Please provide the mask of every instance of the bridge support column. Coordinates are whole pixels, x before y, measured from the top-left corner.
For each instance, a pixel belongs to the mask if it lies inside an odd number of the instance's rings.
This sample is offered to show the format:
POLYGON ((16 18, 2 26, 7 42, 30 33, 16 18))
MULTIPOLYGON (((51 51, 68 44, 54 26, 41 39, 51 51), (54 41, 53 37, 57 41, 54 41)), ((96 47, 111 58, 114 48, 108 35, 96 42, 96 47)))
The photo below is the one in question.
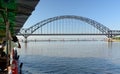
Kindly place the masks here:
POLYGON ((27 37, 25 37, 25 43, 27 43, 27 37))
POLYGON ((112 34, 108 35, 107 41, 110 42, 114 41, 112 39, 112 35, 110 35, 112 34))
POLYGON ((27 40, 28 36, 26 35, 24 36, 25 40, 25 43, 27 43, 27 40))
POLYGON ((113 41, 112 38, 108 38, 107 40, 108 42, 112 42, 113 41))
POLYGON ((113 34, 112 36, 112 31, 110 31, 112 30, 108 31, 108 37, 107 41, 110 42, 114 41, 112 40, 113 34))

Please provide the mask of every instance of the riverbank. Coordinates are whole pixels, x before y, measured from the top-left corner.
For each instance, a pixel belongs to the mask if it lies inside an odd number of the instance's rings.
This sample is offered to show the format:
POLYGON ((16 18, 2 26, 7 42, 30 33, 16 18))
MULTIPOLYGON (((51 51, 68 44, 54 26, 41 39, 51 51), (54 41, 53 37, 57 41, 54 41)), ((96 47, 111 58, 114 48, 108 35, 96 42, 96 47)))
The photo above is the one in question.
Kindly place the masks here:
POLYGON ((116 39, 111 40, 114 42, 120 42, 120 40, 116 39))

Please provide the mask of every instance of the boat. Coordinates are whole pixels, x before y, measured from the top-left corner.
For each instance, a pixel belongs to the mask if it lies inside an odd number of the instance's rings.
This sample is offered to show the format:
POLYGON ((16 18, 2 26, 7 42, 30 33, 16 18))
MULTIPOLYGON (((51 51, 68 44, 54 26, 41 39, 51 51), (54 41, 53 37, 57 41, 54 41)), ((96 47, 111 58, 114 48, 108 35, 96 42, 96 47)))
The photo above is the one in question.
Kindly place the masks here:
POLYGON ((0 74, 22 74, 22 69, 23 63, 19 61, 20 59, 19 60, 19 55, 17 54, 17 50, 16 50, 13 48, 11 48, 12 43, 11 43, 12 41, 9 36, 12 35, 10 36, 14 35, 18 35, 17 34, 23 26, 26 21, 31 14, 32 12, 33 11, 40 0, 0 0, 0 74), (5 49, 6 51, 6 52, 4 51, 5 49))

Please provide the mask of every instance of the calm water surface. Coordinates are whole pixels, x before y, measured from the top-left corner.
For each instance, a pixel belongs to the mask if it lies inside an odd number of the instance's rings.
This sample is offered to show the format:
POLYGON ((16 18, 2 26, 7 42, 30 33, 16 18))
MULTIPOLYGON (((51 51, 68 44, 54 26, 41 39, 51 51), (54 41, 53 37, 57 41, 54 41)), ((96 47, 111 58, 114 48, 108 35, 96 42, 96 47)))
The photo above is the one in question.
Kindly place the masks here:
POLYGON ((110 43, 103 41, 66 41, 58 41, 54 42, 29 42, 26 44, 21 42, 22 48, 19 52, 21 56, 20 59, 24 64, 23 67, 23 74, 120 74, 120 42, 114 42, 110 43))

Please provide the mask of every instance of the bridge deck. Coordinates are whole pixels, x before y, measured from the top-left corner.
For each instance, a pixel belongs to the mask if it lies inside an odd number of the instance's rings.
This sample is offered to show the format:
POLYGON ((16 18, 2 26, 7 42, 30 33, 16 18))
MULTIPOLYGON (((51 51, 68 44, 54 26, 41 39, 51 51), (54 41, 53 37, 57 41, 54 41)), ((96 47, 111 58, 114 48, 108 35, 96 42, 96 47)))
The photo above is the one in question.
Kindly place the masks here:
MULTIPOLYGON (((32 35, 36 36, 41 35, 45 36, 54 35, 110 35, 108 34, 16 34, 19 35, 32 35)), ((111 34, 114 35, 120 35, 120 34, 111 34)))

